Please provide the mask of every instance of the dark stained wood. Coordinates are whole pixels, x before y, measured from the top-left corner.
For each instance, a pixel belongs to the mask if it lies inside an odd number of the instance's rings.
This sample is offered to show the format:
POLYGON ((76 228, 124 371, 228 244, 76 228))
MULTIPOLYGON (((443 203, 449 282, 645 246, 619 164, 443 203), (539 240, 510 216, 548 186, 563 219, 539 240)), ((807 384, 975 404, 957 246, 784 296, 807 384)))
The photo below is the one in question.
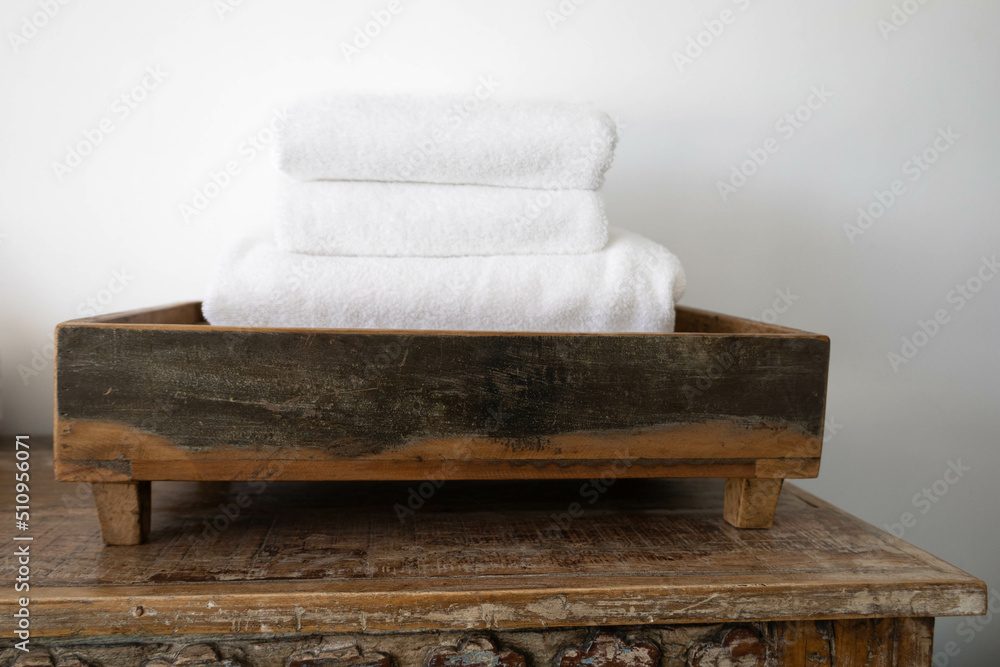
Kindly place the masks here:
MULTIPOLYGON (((54 482, 45 438, 32 438, 32 615, 38 619, 35 638, 133 635, 165 638, 186 634, 285 634, 487 630, 840 618, 985 614, 985 586, 981 581, 786 484, 771 531, 738 531, 721 518, 721 481, 633 480, 543 481, 372 483, 156 483, 150 544, 104 548, 89 484, 54 482)), ((0 591, 0 636, 10 638, 17 593, 10 586, 0 591)), ((0 450, 0 477, 12 475, 13 456, 0 450)), ((11 550, 3 555, 4 578, 12 580, 11 550)), ((10 505, 0 508, 0 523, 13 524, 10 505)))
POLYGON ((678 305, 676 312, 675 332, 686 333, 739 334, 778 334, 798 336, 810 336, 825 339, 825 337, 791 328, 756 320, 752 320, 678 305))
POLYGON ((614 634, 607 632, 599 632, 586 646, 566 648, 558 655, 553 663, 554 667, 660 667, 660 650, 654 643, 641 640, 629 642, 614 634))
MULTIPOLYGON (((684 306, 676 306, 675 333, 760 333, 764 334, 813 335, 791 328, 756 320, 751 320, 684 306)), ((190 325, 207 325, 202 313, 200 302, 182 302, 163 306, 150 307, 72 320, 73 323, 122 324, 151 324, 186 327, 190 325)))
POLYGON ((76 320, 72 322, 84 322, 98 324, 141 324, 164 325, 207 325, 202 314, 200 302, 183 302, 159 307, 150 307, 100 315, 93 317, 76 320))
POLYGON ((822 435, 828 342, 811 336, 758 336, 530 334, 510 335, 375 332, 224 330, 203 326, 181 330, 65 324, 58 331, 57 411, 60 421, 113 424, 130 431, 153 435, 186 450, 227 447, 255 450, 290 446, 321 449, 341 458, 378 454, 431 439, 482 438, 504 445, 510 454, 544 448, 553 436, 583 433, 626 433, 666 431, 664 453, 669 453, 669 434, 705 424, 720 424, 751 436, 760 430, 802 442, 822 435))

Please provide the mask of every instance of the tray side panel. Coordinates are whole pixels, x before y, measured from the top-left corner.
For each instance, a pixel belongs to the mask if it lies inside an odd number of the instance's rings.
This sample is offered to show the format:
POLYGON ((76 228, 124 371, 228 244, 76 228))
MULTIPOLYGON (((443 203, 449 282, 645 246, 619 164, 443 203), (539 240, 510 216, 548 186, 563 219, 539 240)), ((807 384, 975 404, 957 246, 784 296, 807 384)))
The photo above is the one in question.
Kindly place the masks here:
POLYGON ((726 447, 728 459, 774 452, 774 456, 818 457, 823 418, 829 342, 817 337, 697 336, 478 335, 236 330, 127 328, 67 324, 58 330, 56 452, 65 461, 103 460, 120 477, 129 474, 122 448, 141 441, 146 457, 165 458, 157 446, 198 458, 210 453, 300 451, 325 459, 450 457, 442 444, 474 440, 502 460, 576 457, 608 437, 640 445, 642 457, 668 459, 687 457, 685 433, 707 446, 726 447), (751 449, 739 451, 741 440, 751 449))

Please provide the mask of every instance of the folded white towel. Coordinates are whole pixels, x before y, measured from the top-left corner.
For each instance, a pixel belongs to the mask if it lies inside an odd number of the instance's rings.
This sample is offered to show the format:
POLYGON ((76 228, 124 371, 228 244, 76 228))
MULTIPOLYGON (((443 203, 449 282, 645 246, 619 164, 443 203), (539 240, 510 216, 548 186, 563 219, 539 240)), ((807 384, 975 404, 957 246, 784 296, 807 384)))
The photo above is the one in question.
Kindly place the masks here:
POLYGON ((562 332, 672 332, 675 302, 682 294, 686 283, 679 260, 663 247, 636 234, 611 227, 609 244, 601 251, 582 255, 509 255, 444 258, 319 257, 285 253, 268 243, 245 238, 229 244, 212 273, 202 311, 210 324, 236 326, 562 332))
POLYGON ((326 95, 288 106, 286 124, 277 132, 273 145, 275 163, 283 173, 300 180, 358 180, 469 184, 548 189, 597 189, 602 185, 604 172, 610 167, 617 138, 614 122, 604 113, 583 104, 527 102, 502 102, 455 96, 361 95, 326 95))
POLYGON ((397 256, 450 256, 504 254, 574 254, 595 252, 607 242, 607 224, 600 195, 592 190, 563 190, 553 191, 485 186, 333 181, 298 182, 283 179, 278 196, 276 230, 278 247, 289 252, 322 255, 397 256))

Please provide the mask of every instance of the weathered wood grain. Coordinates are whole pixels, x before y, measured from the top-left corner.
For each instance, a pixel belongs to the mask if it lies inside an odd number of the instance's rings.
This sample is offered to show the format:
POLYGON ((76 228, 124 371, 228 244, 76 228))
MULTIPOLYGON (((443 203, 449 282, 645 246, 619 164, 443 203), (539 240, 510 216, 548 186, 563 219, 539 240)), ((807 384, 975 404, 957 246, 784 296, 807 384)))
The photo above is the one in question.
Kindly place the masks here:
POLYGON ((762 431, 804 442, 821 437, 828 346, 825 340, 807 337, 628 335, 466 335, 460 334, 296 332, 137 329, 63 325, 58 331, 58 417, 63 420, 109 423, 156 436, 184 449, 305 447, 323 449, 344 458, 396 450, 429 439, 488 438, 514 452, 541 448, 554 435, 624 433, 670 427, 674 432, 718 421, 752 437, 762 431))
POLYGON ((192 644, 181 649, 176 656, 158 656, 143 663, 141 667, 250 667, 250 666, 236 658, 222 658, 217 650, 209 644, 192 644))
POLYGON ((729 478, 726 482, 724 501, 724 518, 731 524, 740 528, 756 529, 769 528, 773 525, 775 511, 778 503, 783 481, 779 479, 729 478))
POLYGON ((104 541, 109 545, 134 545, 142 543, 147 537, 150 529, 151 511, 150 501, 151 487, 148 481, 124 483, 93 483, 92 492, 96 506, 104 541))
POLYGON ((921 618, 908 617, 895 619, 894 638, 894 652, 898 664, 917 667, 928 667, 932 666, 933 654, 934 618, 921 618))
POLYGON ((741 667, 766 667, 768 649, 756 632, 746 627, 731 627, 726 629, 718 640, 704 643, 692 647, 689 652, 688 663, 691 667, 719 667, 723 665, 737 665, 741 667))
MULTIPOLYGON (((354 456, 349 459, 332 457, 327 450, 302 445, 267 449, 268 458, 275 460, 322 460, 371 462, 481 459, 486 460, 512 459, 540 463, 548 461, 575 460, 661 459, 667 446, 672 458, 741 458, 780 459, 791 458, 818 459, 821 452, 821 442, 814 438, 783 437, 772 430, 762 429, 749 432, 733 423, 707 423, 676 428, 638 430, 632 433, 572 434, 550 437, 534 446, 514 448, 511 443, 482 437, 427 439, 402 449, 354 456)), ((58 455, 62 460, 88 461, 97 456, 107 456, 110 461, 140 459, 148 461, 191 460, 247 460, 248 448, 218 447, 199 451, 183 450, 167 440, 112 423, 81 420, 61 420, 58 441, 58 455)))
MULTIPOLYGON (((757 320, 752 320, 684 306, 676 306, 675 333, 692 333, 699 332, 788 334, 803 335, 802 331, 757 320)), ((163 324, 182 327, 207 324, 202 314, 200 302, 191 301, 124 311, 75 320, 73 322, 105 324, 163 324)))
POLYGON ((336 647, 322 646, 293 654, 289 659, 285 667, 392 667, 393 663, 390 655, 377 651, 362 652, 357 645, 352 645, 336 647))
POLYGON ((580 461, 564 460, 554 463, 492 459, 469 461, 388 461, 379 465, 356 461, 330 461, 272 460, 254 461, 190 459, 175 461, 133 461, 127 467, 109 468, 102 462, 80 465, 73 461, 58 461, 56 472, 60 481, 86 481, 97 477, 107 482, 137 480, 188 481, 247 481, 258 480, 281 481, 374 481, 417 480, 431 478, 478 480, 501 479, 586 479, 592 477, 633 478, 748 477, 800 477, 814 476, 819 467, 818 459, 693 459, 671 460, 643 459, 617 469, 613 468, 614 461, 590 459, 580 461), (762 472, 762 464, 768 467, 762 472))
POLYGON ((832 623, 837 667, 893 667, 899 665, 931 667, 933 641, 933 618, 915 618, 899 619, 885 618, 881 619, 861 619, 837 620, 832 623))
POLYGON ((776 664, 792 667, 834 667, 836 663, 833 652, 835 648, 832 621, 821 620, 810 623, 771 624, 766 627, 765 635, 774 655, 776 664))
POLYGON ((930 667, 932 618, 899 618, 840 623, 835 634, 832 621, 796 621, 743 624, 624 627, 596 631, 592 629, 534 628, 469 636, 459 632, 364 633, 302 636, 218 634, 161 639, 144 637, 78 638, 37 643, 29 654, 14 657, 13 649, 0 645, 0 665, 19 667, 87 667, 93 665, 132 667, 373 667, 504 667, 529 665, 537 667, 818 667, 873 665, 897 667, 930 667))
POLYGON ((495 641, 485 636, 477 636, 469 638, 464 638, 455 646, 443 646, 432 649, 428 655, 423 667, 527 667, 526 659, 522 654, 509 648, 500 648, 495 641))
POLYGON ((600 632, 585 646, 566 648, 558 654, 553 662, 553 667, 660 667, 660 648, 651 642, 642 640, 629 642, 614 634, 607 632, 600 632))
POLYGON ((849 619, 808 623, 770 624, 765 629, 766 642, 774 664, 792 667, 932 667, 932 657, 934 618, 905 617, 903 618, 849 619))
POLYGON ((758 320, 751 320, 734 316, 683 306, 677 306, 676 311, 675 331, 683 333, 751 334, 784 334, 798 336, 817 336, 800 330, 758 320))
MULTIPOLYGON (((34 629, 37 637, 128 636, 168 637, 180 634, 329 633, 572 627, 810 619, 984 614, 986 589, 981 581, 790 486, 779 501, 778 520, 770 531, 739 531, 721 519, 721 481, 611 480, 372 483, 156 483, 150 544, 106 550, 87 484, 55 483, 44 438, 33 439, 32 614, 45 620, 34 629)), ((17 594, 10 588, 0 591, 0 635, 10 637, 17 594)), ((0 451, 0 476, 10 475, 13 457, 0 451)), ((0 575, 11 581, 14 563, 7 559, 0 575)), ((0 521, 12 525, 10 506, 0 508, 0 521)))
POLYGON ((99 315, 74 321, 98 324, 135 324, 180 326, 194 325, 198 324, 203 325, 207 324, 201 312, 201 302, 182 302, 163 306, 143 308, 99 315))
MULTIPOLYGON (((196 302, 72 321, 58 326, 56 373, 56 474, 60 480, 108 484, 158 480, 395 480, 440 477, 444 479, 567 479, 592 477, 705 477, 782 479, 817 476, 821 452, 829 342, 825 337, 687 308, 679 313, 682 330, 674 334, 555 334, 234 328, 206 326, 196 302)), ((746 511, 737 503, 729 514, 738 526, 768 524, 768 516, 738 520, 746 511)), ((105 514, 109 527, 129 521, 105 514)), ((121 535, 108 534, 108 544, 123 544, 121 535)))

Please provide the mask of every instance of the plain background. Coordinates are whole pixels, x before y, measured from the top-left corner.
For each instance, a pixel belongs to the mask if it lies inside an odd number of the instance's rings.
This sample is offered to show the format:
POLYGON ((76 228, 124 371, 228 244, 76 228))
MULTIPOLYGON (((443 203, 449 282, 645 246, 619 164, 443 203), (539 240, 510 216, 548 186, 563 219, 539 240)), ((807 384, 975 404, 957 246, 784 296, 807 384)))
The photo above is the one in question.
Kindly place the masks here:
MULTIPOLYGON (((1000 99, 1000 4, 981 1, 908 0, 906 22, 888 34, 894 0, 811 2, 784 0, 677 2, 587 0, 553 26, 558 0, 486 2, 400 0, 400 13, 349 63, 340 49, 386 2, 275 1, 69 2, 23 45, 10 40, 39 9, 38 0, 7 0, 1 24, 5 37, 0 49, 0 316, 5 432, 47 433, 52 427, 51 334, 55 323, 81 315, 90 299, 103 312, 201 297, 210 266, 223 241, 236 233, 271 234, 270 211, 277 177, 266 153, 249 150, 282 103, 314 90, 472 92, 481 76, 499 81, 498 98, 539 97, 592 101, 620 120, 622 140, 604 190, 611 223, 647 234, 676 252, 686 266, 690 285, 684 303, 829 334, 833 341, 827 435, 821 477, 802 486, 879 526, 913 515, 904 538, 996 585, 1000 584, 1000 526, 997 510, 1000 279, 976 283, 981 264, 1000 252, 997 107, 1000 99), (106 117, 114 129, 62 180, 52 166, 106 117), (724 201, 717 185, 770 138, 779 149, 724 201), (231 160, 241 169, 200 214, 185 222, 180 210, 231 160), (861 234, 849 238, 846 226, 898 178, 906 190, 861 234), (904 164, 950 128, 959 138, 914 181, 904 164), (895 370, 888 358, 942 309, 948 320, 895 370), (165 78, 123 117, 115 101, 141 83, 148 67, 159 68, 165 78), (706 32, 688 64, 675 59, 726 9, 731 20, 716 37, 706 32), (815 86, 833 94, 815 110, 801 110, 815 86), (970 281, 979 290, 959 308, 953 289, 970 281), (803 120, 791 135, 775 123, 797 110, 803 120), (972 469, 950 484, 943 481, 950 461, 972 469)), ((939 620, 937 651, 953 641, 960 654, 935 664, 984 665, 1000 651, 997 625, 972 632, 967 620, 939 620)))

